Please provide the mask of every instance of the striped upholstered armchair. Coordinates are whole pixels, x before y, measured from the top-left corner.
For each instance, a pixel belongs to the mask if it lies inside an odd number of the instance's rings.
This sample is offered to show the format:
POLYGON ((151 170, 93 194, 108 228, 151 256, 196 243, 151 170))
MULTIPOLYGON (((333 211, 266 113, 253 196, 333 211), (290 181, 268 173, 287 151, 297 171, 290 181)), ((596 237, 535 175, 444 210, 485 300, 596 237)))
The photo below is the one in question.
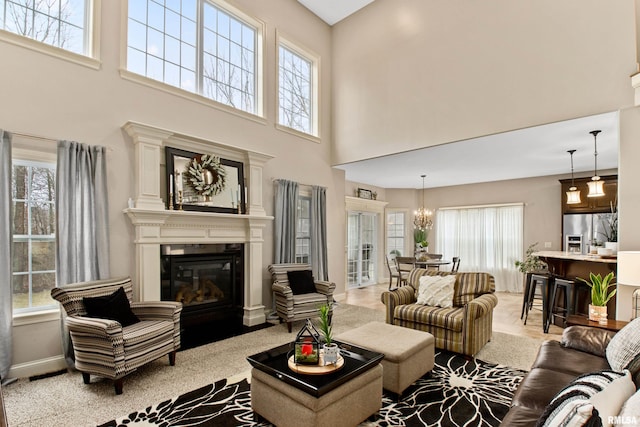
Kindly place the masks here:
POLYGON ((113 380, 116 394, 122 394, 123 377, 145 364, 168 354, 170 365, 174 366, 176 352, 180 346, 180 314, 182 310, 182 303, 165 301, 153 302, 132 302, 132 287, 131 278, 122 278, 72 284, 50 290, 52 297, 61 303, 67 314, 65 322, 70 332, 74 352, 76 369, 82 372, 84 383, 90 384, 90 375, 102 376, 113 380), (87 316, 84 298, 105 297, 112 295, 122 287, 133 313, 140 321, 124 327, 118 321, 87 316))
POLYGON ((491 274, 479 272, 467 272, 455 273, 415 268, 409 274, 407 280, 408 285, 382 294, 381 299, 386 307, 386 323, 429 332, 435 337, 435 347, 466 355, 473 356, 491 339, 493 312, 498 300, 495 294, 495 280, 491 274), (453 297, 453 306, 446 308, 435 306, 417 304, 417 294, 420 284, 420 277, 424 275, 433 276, 445 276, 456 274, 453 297))
POLYGON ((319 307, 326 304, 330 307, 329 320, 333 312, 333 293, 335 289, 335 283, 326 281, 314 280, 311 291, 304 293, 295 293, 289 281, 288 272, 305 272, 311 275, 311 267, 309 264, 297 263, 290 263, 286 264, 273 264, 267 267, 273 278, 272 289, 274 293, 276 305, 276 312, 281 321, 287 321, 288 331, 292 331, 292 321, 302 320, 319 316, 319 307))

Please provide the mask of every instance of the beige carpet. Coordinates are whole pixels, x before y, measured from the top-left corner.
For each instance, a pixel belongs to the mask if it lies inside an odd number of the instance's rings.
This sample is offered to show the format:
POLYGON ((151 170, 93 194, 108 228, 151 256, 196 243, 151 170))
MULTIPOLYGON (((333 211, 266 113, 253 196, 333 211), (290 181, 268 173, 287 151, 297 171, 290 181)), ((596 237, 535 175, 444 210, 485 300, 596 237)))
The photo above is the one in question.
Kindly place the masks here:
MULTIPOLYGON (((10 426, 94 426, 153 404, 228 377, 245 373, 250 367, 245 357, 293 340, 302 323, 294 324, 294 332, 288 334, 285 323, 272 327, 207 345, 179 352, 174 367, 170 367, 166 357, 151 363, 125 378, 123 395, 115 396, 112 382, 92 377, 92 385, 83 385, 81 373, 74 372, 31 382, 24 379, 3 388, 6 408, 10 426)), ((478 358, 485 361, 522 369, 528 369, 535 357, 540 340, 494 332, 491 342, 478 354, 478 358)), ((372 321, 384 321, 384 312, 356 306, 341 304, 334 309, 334 330, 336 334, 372 321)))

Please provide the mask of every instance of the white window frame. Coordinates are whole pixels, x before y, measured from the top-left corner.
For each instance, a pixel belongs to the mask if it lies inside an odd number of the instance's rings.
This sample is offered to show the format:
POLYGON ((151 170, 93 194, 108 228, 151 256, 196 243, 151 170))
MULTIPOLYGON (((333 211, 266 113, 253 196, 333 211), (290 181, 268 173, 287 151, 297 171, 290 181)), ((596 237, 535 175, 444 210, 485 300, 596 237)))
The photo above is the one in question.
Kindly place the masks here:
POLYGON ((295 263, 306 263, 311 264, 311 194, 308 192, 301 191, 298 197, 298 204, 296 208, 296 244, 295 263), (307 232, 301 234, 301 231, 299 227, 300 221, 303 217, 301 215, 302 208, 301 203, 308 203, 309 218, 304 218, 308 220, 308 230, 304 230, 307 232), (298 254, 298 240, 306 240, 309 250, 309 254, 298 254), (308 260, 304 261, 303 256, 308 257, 308 260))
MULTIPOLYGON (((12 142, 12 161, 19 160, 52 164, 56 164, 57 158, 57 146, 55 140, 46 138, 23 136, 19 134, 14 134, 12 142)), ((13 326, 21 326, 59 320, 60 316, 60 304, 57 305, 37 308, 27 311, 13 312, 13 326)))
POLYGON ((407 245, 408 237, 407 232, 408 210, 404 209, 386 209, 385 212, 385 254, 389 256, 391 249, 389 243, 389 239, 392 238, 396 239, 402 237, 402 252, 401 256, 407 256, 407 245), (402 236, 391 236, 389 233, 388 220, 389 222, 389 215, 397 215, 399 214, 403 215, 404 219, 404 223, 402 229, 402 236))
POLYGON ((276 61, 276 113, 277 117, 275 127, 279 130, 293 134, 319 143, 321 140, 319 111, 321 103, 319 94, 320 62, 320 56, 317 54, 295 42, 281 32, 277 30, 276 35, 275 55, 276 61), (311 117, 311 133, 303 132, 285 125, 281 123, 280 112, 280 67, 280 46, 284 47, 290 51, 311 63, 311 108, 312 112, 311 117))
MULTIPOLYGON (((12 162, 13 166, 19 165, 29 167, 51 168, 56 170, 56 162, 44 159, 44 156, 36 156, 41 158, 37 160, 19 158, 13 157, 12 162)), ((28 223, 29 233, 18 238, 13 232, 12 237, 12 242, 27 242, 30 248, 32 242, 36 241, 51 242, 55 243, 56 239, 56 234, 44 236, 35 236, 31 234, 31 221, 28 223)), ((49 311, 58 308, 57 303, 53 302, 50 305, 38 306, 12 310, 15 316, 49 311)), ((30 278, 30 282, 33 274, 31 263, 32 260, 30 256, 28 270, 26 273, 30 278)), ((48 270, 40 271, 37 273, 54 273, 55 278, 55 265, 53 270, 48 270)), ((29 289, 29 297, 31 300, 33 290, 29 289)), ((52 204, 52 208, 55 213, 55 200, 52 204)), ((29 197, 32 191, 29 188, 29 197)), ((16 272, 12 272, 12 278, 16 272)))
MULTIPOLYGON (((129 1, 137 0, 129 0, 124 2, 121 19, 122 25, 121 43, 120 74, 121 78, 190 100, 195 102, 263 124, 267 124, 264 115, 264 69, 263 65, 264 59, 264 42, 266 30, 265 23, 222 0, 198 0, 198 20, 200 17, 202 8, 200 6, 201 2, 205 1, 221 9, 238 19, 245 22, 256 29, 255 62, 255 105, 256 111, 252 113, 231 106, 206 97, 196 92, 192 92, 128 70, 127 54, 128 46, 128 8, 129 1)), ((199 21, 196 29, 199 46, 201 47, 202 34, 201 21, 199 21)), ((197 63, 197 68, 201 73, 201 64, 197 63)))
MULTIPOLYGON (((100 36, 101 8, 102 0, 86 0, 85 17, 85 29, 84 33, 86 50, 85 54, 80 54, 23 36, 0 28, 0 40, 18 46, 40 53, 90 68, 97 70, 101 68, 100 55, 100 36)), ((1 2, 0 7, 4 7, 4 2, 1 2)))

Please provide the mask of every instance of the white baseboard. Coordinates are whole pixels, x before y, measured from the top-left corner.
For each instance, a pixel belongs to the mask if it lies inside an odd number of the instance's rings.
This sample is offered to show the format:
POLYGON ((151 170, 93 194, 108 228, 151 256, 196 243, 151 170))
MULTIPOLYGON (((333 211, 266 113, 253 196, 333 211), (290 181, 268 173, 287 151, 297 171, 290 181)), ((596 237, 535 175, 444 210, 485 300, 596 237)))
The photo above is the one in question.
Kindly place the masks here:
POLYGON ((8 374, 9 378, 26 378, 38 375, 42 375, 62 370, 67 368, 66 359, 61 355, 53 357, 32 361, 20 364, 12 365, 8 374))

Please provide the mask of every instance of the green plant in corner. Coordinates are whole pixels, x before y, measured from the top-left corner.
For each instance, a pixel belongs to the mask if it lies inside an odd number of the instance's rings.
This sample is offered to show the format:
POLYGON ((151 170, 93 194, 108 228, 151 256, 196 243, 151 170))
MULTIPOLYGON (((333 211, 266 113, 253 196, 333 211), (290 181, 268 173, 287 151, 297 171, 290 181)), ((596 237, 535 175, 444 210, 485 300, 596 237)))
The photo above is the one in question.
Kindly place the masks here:
POLYGON ((614 273, 610 271, 604 278, 599 274, 590 273, 590 279, 588 280, 581 278, 577 278, 591 287, 591 304, 595 306, 605 306, 611 298, 615 295, 617 290, 615 289, 609 292, 609 288, 615 285, 615 283, 611 283, 614 278, 614 273))
POLYGON ((547 264, 538 257, 533 255, 534 252, 536 252, 536 247, 539 243, 537 242, 530 245, 527 249, 525 253, 525 259, 521 261, 519 260, 515 261, 515 265, 518 270, 524 274, 547 269, 547 264))
POLYGON ((319 307, 319 319, 320 317, 319 326, 320 332, 323 336, 325 343, 329 346, 332 342, 332 328, 329 316, 331 311, 329 305, 325 304, 319 307))

